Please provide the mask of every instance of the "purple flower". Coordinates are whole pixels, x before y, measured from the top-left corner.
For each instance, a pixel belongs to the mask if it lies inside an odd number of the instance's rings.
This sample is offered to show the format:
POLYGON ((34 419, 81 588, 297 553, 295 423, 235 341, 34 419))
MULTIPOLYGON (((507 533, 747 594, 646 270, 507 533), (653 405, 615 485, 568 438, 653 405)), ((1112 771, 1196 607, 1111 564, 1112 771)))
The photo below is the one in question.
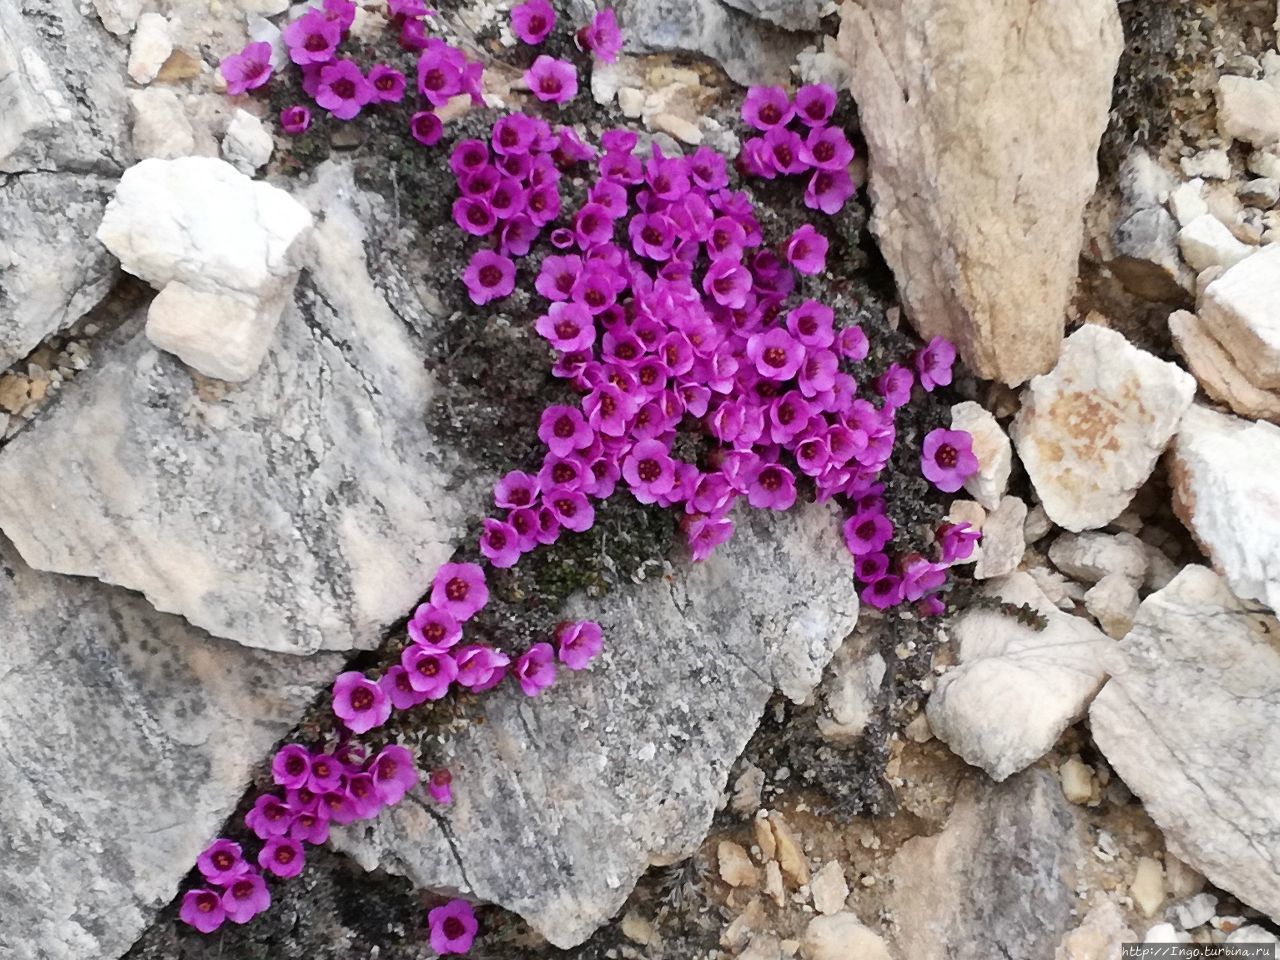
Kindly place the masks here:
POLYGON ((343 775, 343 767, 335 758, 327 754, 320 754, 311 756, 310 774, 305 788, 312 792, 318 794, 337 789, 341 782, 343 775))
POLYGON ((784 381, 794 377, 804 360, 805 352, 804 347, 799 343, 784 329, 775 327, 767 331, 752 334, 747 343, 747 355, 761 376, 771 380, 784 381))
POLYGON ((427 15, 429 11, 422 0, 388 0, 388 12, 393 19, 419 18, 427 15))
POLYGON ((983 534, 966 523, 957 524, 945 523, 937 529, 936 538, 940 552, 941 563, 949 565, 967 559, 972 555, 974 546, 983 534))
POLYGON ((432 909, 428 914, 431 948, 440 955, 465 954, 471 947, 478 929, 478 924, 471 905, 464 900, 454 899, 443 906, 432 909))
POLYGON ((329 823, 327 818, 322 818, 314 811, 304 811, 296 816, 290 828, 288 836, 296 841, 319 845, 327 842, 329 838, 329 823))
POLYGON ((491 233, 497 224, 497 219, 491 206, 487 199, 476 197, 460 196, 454 203, 452 208, 454 223, 465 232, 474 236, 482 236, 491 233))
POLYGON ((785 125, 793 114, 793 107, 785 90, 779 86, 749 88, 741 109, 741 115, 744 122, 758 130, 765 131, 785 125))
POLYGON ((796 271, 806 275, 812 275, 821 272, 825 266, 825 260, 828 249, 828 241, 810 224, 804 224, 792 233, 786 244, 785 251, 788 260, 796 271))
POLYGON ((900 566, 902 573, 902 583, 904 598, 910 601, 916 601, 938 589, 946 579, 945 566, 932 563, 919 554, 912 554, 902 560, 900 566))
POLYGON ((935 387, 949 385, 952 381, 952 367, 956 358, 955 348, 947 339, 935 335, 927 345, 914 354, 913 363, 919 375, 920 383, 927 392, 931 392, 935 387))
POLYGON ((877 391, 884 399, 887 406, 895 409, 903 406, 909 402, 914 381, 913 375, 909 369, 899 364, 894 363, 890 365, 875 383, 877 391))
POLYGON ((346 795, 355 820, 371 819, 382 809, 383 803, 371 774, 362 772, 349 776, 346 787, 346 795))
POLYGON ((354 118, 373 97, 373 89, 357 64, 347 58, 326 65, 321 68, 315 100, 318 105, 326 109, 336 118, 346 120, 354 118))
POLYGON ((313 8, 283 28, 282 38, 289 50, 291 60, 300 66, 328 63, 334 59, 336 49, 342 38, 342 27, 337 21, 326 18, 320 10, 313 8))
POLYGON ((238 96, 250 90, 259 88, 268 82, 272 77, 271 55, 272 51, 270 43, 265 42, 249 43, 240 53, 229 55, 221 60, 219 70, 227 85, 227 95, 238 96))
POLYGON ((413 688, 410 675, 402 664, 394 664, 385 671, 379 682, 395 710, 409 709, 429 700, 426 694, 413 688))
POLYGON ((301 135, 309 129, 312 119, 311 111, 307 107, 300 105, 293 105, 282 110, 280 114, 280 122, 282 130, 289 135, 301 135))
POLYGON ((829 120, 836 106, 837 94, 833 87, 824 83, 803 86, 797 92, 795 98, 795 114, 805 124, 814 127, 820 127, 829 120))
POLYGON ((261 840, 287 833, 293 819, 293 812, 289 805, 278 797, 271 794, 263 794, 257 798, 253 807, 245 816, 244 822, 261 840))
POLYGON ((432 146, 439 142, 443 134, 443 124, 439 117, 432 111, 417 111, 410 118, 410 134, 419 143, 425 146, 432 146))
POLYGON ((559 659, 569 669, 574 671, 585 669, 593 658, 599 654, 602 648, 602 631, 600 625, 593 621, 573 621, 560 623, 555 630, 559 651, 559 659))
POLYGON ((278 751, 273 759, 271 767, 275 783, 287 789, 297 789, 305 786, 310 776, 311 754, 307 749, 297 744, 287 744, 278 751))
POLYGON ((323 0, 323 8, 325 15, 339 24, 341 30, 345 32, 350 29, 354 22, 356 11, 355 4, 350 0, 323 0))
POLYGON ((869 342, 865 334, 859 326, 853 326, 842 329, 837 336, 836 344, 838 352, 845 358, 852 361, 859 361, 865 359, 869 351, 869 342))
POLYGON ((808 168, 808 162, 803 158, 804 143, 797 134, 783 127, 776 127, 763 134, 761 151, 763 160, 774 172, 785 175, 800 173, 808 168))
POLYGON ((587 203, 579 211, 574 220, 573 234, 579 246, 585 250, 610 241, 613 233, 613 218, 605 206, 595 203, 587 203))
POLYGON ((267 840, 258 856, 258 864, 265 870, 280 878, 290 878, 298 875, 302 870, 305 863, 305 856, 302 846, 298 841, 286 836, 276 836, 267 840))
POLYGON ((612 8, 607 8, 598 12, 590 24, 586 25, 577 32, 576 39, 579 48, 591 52, 599 59, 608 63, 615 62, 618 54, 621 50, 623 41, 621 32, 617 24, 616 16, 612 8))
POLYGON ((818 210, 832 216, 841 209, 848 198, 854 194, 855 188, 853 181, 847 170, 832 171, 819 169, 814 172, 805 191, 803 198, 805 204, 808 208, 818 210))
POLYGON ((448 651, 432 649, 415 644, 405 648, 401 655, 401 664, 408 675, 410 686, 429 700, 438 700, 446 696, 452 683, 457 677, 457 664, 448 651))
POLYGON ((470 563, 450 563, 442 566, 433 580, 430 601, 435 607, 446 610, 461 622, 465 622, 486 605, 489 595, 482 570, 478 565, 470 563))
POLYGON ((540 642, 533 645, 514 662, 513 672, 524 694, 529 697, 535 697, 554 683, 556 673, 554 651, 550 643, 540 642))
POLYGON ((197 889, 189 891, 184 895, 179 914, 181 920, 204 934, 212 933, 225 921, 226 914, 221 895, 215 891, 208 889, 197 889))
POLYGON ((788 510, 796 500, 795 478, 791 471, 777 463, 761 464, 753 471, 748 482, 747 495, 749 504, 758 509, 788 510))
POLYGON ((426 33, 424 23, 419 19, 407 19, 402 22, 400 29, 399 44, 403 49, 411 51, 423 51, 428 45, 430 39, 426 33))
POLYGON ((864 510, 856 513, 845 521, 843 528, 844 539, 849 552, 856 557, 880 552, 893 536, 894 528, 892 523, 880 510, 864 510))
POLYGON ((222 904, 227 918, 237 924, 244 924, 260 913, 268 909, 271 903, 271 896, 264 880, 260 873, 254 872, 243 875, 232 883, 222 895, 222 904))
POLYGON ((837 171, 847 168, 854 155, 853 147, 849 143, 843 131, 834 127, 819 127, 810 131, 800 152, 802 159, 811 166, 822 170, 837 171))
POLYGON ((888 557, 884 553, 874 552, 855 557, 855 575, 858 580, 864 583, 870 583, 883 577, 888 573, 889 563, 888 557))
POLYGON ((433 603, 424 603, 417 607, 407 626, 407 632, 414 643, 433 650, 442 650, 454 646, 462 637, 462 629, 454 615, 447 610, 433 603))
POLYGON ((669 453, 667 446, 657 440, 644 440, 634 445, 622 465, 622 475, 637 500, 642 503, 655 503, 659 497, 670 492, 675 484, 675 464, 669 453))
POLYGON ((406 792, 418 783, 418 772, 412 755, 409 750, 398 744, 390 744, 382 749, 369 765, 376 791, 385 805, 393 805, 400 802, 406 792))
POLYGON ((220 838, 208 846, 198 857, 197 865, 205 880, 216 885, 224 886, 251 868, 242 858, 242 849, 239 844, 229 840, 220 838))
POLYGON ((833 329, 834 313, 830 308, 814 300, 806 300, 797 307, 788 312, 785 319, 787 328, 802 345, 811 348, 825 348, 831 346, 835 338, 833 329))
POLYGON ((544 55, 540 55, 524 75, 525 82, 535 97, 541 101, 562 104, 567 102, 577 95, 578 85, 576 69, 571 63, 544 55))
POLYGON ((590 446, 596 436, 578 409, 564 405, 551 405, 544 410, 541 416, 537 435, 547 446, 551 453, 558 457, 567 457, 576 450, 584 449, 590 446))
POLYGON ((489 647, 479 644, 464 646, 456 649, 453 654, 457 665, 457 678, 459 685, 478 693, 491 688, 501 680, 510 661, 506 655, 489 647))
POLYGON ((498 155, 524 154, 529 152, 538 136, 538 124, 532 117, 517 113, 507 115, 501 118, 493 125, 491 137, 494 150, 498 155))
POLYGON ((886 609, 901 602, 903 597, 902 583, 899 577, 890 574, 882 577, 865 586, 860 593, 861 600, 877 609, 886 609))
POLYGON ((487 517, 483 522, 483 531, 480 537, 479 546, 481 552, 496 568, 508 568, 515 565, 521 554, 519 547, 519 537, 516 530, 508 523, 487 517))
POLYGON ((585 307, 578 303, 559 302, 551 304, 547 314, 538 318, 535 324, 536 331, 550 342, 555 349, 566 353, 589 349, 595 341, 596 331, 592 315, 585 307))
POLYGON ((558 487, 547 490, 543 495, 544 504, 563 528, 576 532, 581 532, 590 528, 594 522, 594 510, 584 493, 579 490, 565 487, 558 487))
POLYGON ((556 22, 555 12, 547 0, 527 0, 511 10, 511 21, 514 32, 518 39, 527 44, 534 45, 540 44, 550 33, 556 22))
POLYGON ((716 517, 701 515, 687 517, 686 539, 691 551, 692 560, 699 562, 707 558, 716 547, 730 539, 734 531, 734 522, 726 517, 716 517))
POLYGON ((487 145, 479 139, 466 139, 456 143, 450 154, 449 166, 457 178, 472 174, 487 166, 489 159, 489 153, 487 145))
POLYGON ((739 309, 745 306, 752 284, 751 274, 740 262, 726 258, 714 260, 705 272, 702 287, 720 306, 732 309, 739 309))
POLYGON ((923 618, 930 618, 940 616, 945 612, 946 608, 944 601, 936 594, 932 594, 922 599, 917 605, 918 614, 923 618))
POLYGON ((385 64, 375 64, 370 70, 367 79, 372 88, 372 102, 399 102, 403 99, 406 87, 406 79, 403 73, 385 64))
POLYGON ((962 487, 966 479, 978 470, 978 461, 972 450, 971 435, 964 431, 955 431, 939 428, 930 432, 924 439, 921 460, 922 473, 943 492, 954 493, 962 487))
POLYGON ((633 216, 628 225, 628 235, 631 241, 633 250, 639 255, 655 261, 664 261, 670 258, 675 241, 675 225, 671 219, 661 213, 652 215, 640 214, 633 216))
POLYGON ((495 486, 494 493, 495 504, 500 507, 514 509, 530 506, 538 493, 538 485, 536 479, 528 474, 520 471, 510 471, 501 478, 495 486))
POLYGON ((435 802, 446 806, 452 804, 453 800, 452 789, 452 775, 447 768, 440 767, 432 770, 428 776, 427 785, 428 792, 435 802))
POLYGON ((515 280, 515 264, 510 258, 489 250, 482 249, 475 252, 470 259, 464 271, 463 278, 472 302, 478 305, 483 305, 493 300, 506 297, 514 290, 515 280))
POLYGON ((444 43, 430 45, 420 54, 417 66, 417 79, 419 92, 435 107, 441 107, 453 97, 462 92, 462 68, 457 61, 456 51, 444 43))
POLYGON ((357 671, 348 671, 339 675, 335 682, 333 690, 333 713, 353 732, 359 734, 382 725, 390 716, 391 704, 381 686, 357 671))

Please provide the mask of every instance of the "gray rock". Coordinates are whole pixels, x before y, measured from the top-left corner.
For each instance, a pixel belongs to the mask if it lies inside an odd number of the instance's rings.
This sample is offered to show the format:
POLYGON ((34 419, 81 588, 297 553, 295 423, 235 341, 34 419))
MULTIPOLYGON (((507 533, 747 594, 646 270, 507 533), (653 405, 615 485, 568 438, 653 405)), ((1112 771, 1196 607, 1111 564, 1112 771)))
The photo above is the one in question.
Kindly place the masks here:
POLYGON ((943 831, 933 836, 912 838, 904 843, 889 867, 894 891, 889 904, 897 922, 899 955, 916 960, 989 960, 994 957, 1015 958, 1052 957, 1060 938, 1073 925, 1075 863, 1083 854, 1079 825, 1054 776, 1043 769, 1034 769, 996 786, 974 780, 965 782, 943 831))
POLYGON ((125 88, 125 49, 105 33, 97 21, 83 13, 74 0, 19 0, 0 5, 0 174, 38 170, 72 170, 80 172, 118 173, 128 161, 125 88))
POLYGON ((338 665, 338 657, 297 658, 262 653, 212 638, 176 617, 155 612, 138 596, 98 583, 33 572, 0 537, 0 610, 4 611, 5 639, 0 648, 0 788, 4 798, 0 835, 0 953, 9 960, 101 960, 122 955, 156 912, 171 899, 198 854, 234 809, 254 769, 275 740, 286 733, 338 665))
POLYGON ((1280 741, 1274 733, 1280 726, 1280 624, 1273 615, 1235 599, 1223 580, 1206 567, 1188 566, 1167 587, 1144 600, 1134 625, 1120 646, 1129 666, 1110 679, 1094 702, 1090 714, 1092 735, 1114 770, 1141 800, 1174 854, 1222 888, 1276 920, 1280 919, 1280 741))
MULTIPOLYGON (((420 596, 431 570, 446 560, 479 498, 475 482, 468 488, 450 473, 450 456, 423 424, 423 410, 434 390, 411 336, 366 273, 362 223, 345 197, 361 197, 348 183, 324 182, 314 195, 327 198, 309 283, 300 286, 262 366, 250 382, 232 387, 194 379, 180 362, 156 349, 129 323, 100 363, 37 423, 10 442, 0 460, 0 524, 30 564, 40 569, 93 577, 142 591, 158 609, 181 614, 199 627, 250 646, 296 653, 375 646, 382 628, 405 613, 420 596)), ((386 284, 401 283, 395 263, 383 262, 386 284)), ((416 299, 396 305, 403 315, 422 310, 416 299)))
MULTIPOLYGON (((811 37, 781 29, 713 0, 621 0, 615 5, 629 52, 686 51, 703 55, 717 61, 734 81, 744 85, 788 83, 790 78, 790 68, 800 50, 812 41, 811 37)), ((762 5, 781 8, 779 3, 762 5)))
POLYGON ((1189 290, 1194 284, 1194 277, 1182 261, 1177 243, 1179 230, 1178 223, 1170 213, 1161 207, 1153 206, 1135 212, 1116 227, 1113 237, 1117 256, 1108 261, 1108 267, 1129 291, 1145 299, 1160 302, 1182 302, 1190 299, 1189 290))
POLYGON ((29 353, 46 337, 71 325, 105 297, 117 276, 114 260, 92 236, 114 185, 112 181, 91 175, 31 173, 11 177, 0 192, 0 370, 29 353))
POLYGON ((1244 204, 1264 209, 1269 209, 1277 204, 1280 199, 1280 181, 1270 178, 1257 178, 1241 185, 1237 191, 1237 195, 1244 204))
POLYGON ((721 0, 727 5, 759 19, 768 21, 787 30, 794 31, 811 31, 819 29, 823 10, 826 5, 826 0, 721 0))
POLYGON ((565 949, 582 941, 617 911, 646 867, 689 857, 705 836, 735 759, 749 739, 774 688, 806 694, 856 621, 857 605, 833 513, 816 505, 789 515, 746 515, 734 539, 684 574, 613 592, 602 599, 571 601, 569 615, 593 617, 603 624, 606 641, 602 663, 534 701, 508 686, 480 702, 485 721, 451 735, 442 750, 454 776, 456 804, 446 810, 410 799, 373 824, 341 830, 335 842, 367 867, 403 874, 422 887, 457 890, 518 912, 552 943, 565 949))

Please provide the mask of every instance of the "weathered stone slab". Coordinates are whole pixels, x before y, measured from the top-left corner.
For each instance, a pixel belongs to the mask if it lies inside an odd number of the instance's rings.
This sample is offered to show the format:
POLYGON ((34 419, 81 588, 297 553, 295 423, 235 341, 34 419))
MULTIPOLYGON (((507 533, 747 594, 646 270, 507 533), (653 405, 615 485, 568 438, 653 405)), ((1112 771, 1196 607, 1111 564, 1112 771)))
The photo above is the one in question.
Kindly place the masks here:
POLYGON ((252 773, 274 741, 285 734, 338 666, 339 657, 297 658, 254 651, 211 637, 174 616, 156 613, 138 596, 103 584, 35 572, 0 537, 0 608, 5 634, 0 653, 0 870, 0 955, 10 960, 104 960, 122 955, 159 908, 169 902, 198 854, 234 809, 252 773))
POLYGON ((1280 737, 1280 624, 1275 617, 1238 600, 1219 577, 1206 567, 1188 566, 1164 589, 1147 597, 1121 647, 1129 668, 1113 676, 1093 703, 1090 715, 1093 737, 1117 773, 1138 796, 1162 832, 1170 850, 1218 886, 1280 921, 1280 737))
POLYGON ((824 667, 856 622, 857 600, 833 512, 811 506, 795 514, 743 516, 736 536, 705 562, 660 580, 613 592, 600 600, 571 600, 569 615, 598 619, 605 631, 605 654, 593 669, 531 701, 509 685, 483 700, 484 721, 449 737, 442 750, 454 775, 455 805, 447 809, 406 801, 373 824, 345 829, 335 842, 369 868, 379 866, 425 887, 458 890, 518 912, 557 947, 573 947, 616 912, 648 865, 673 862, 690 855, 704 838, 732 765, 751 735, 774 688, 800 698, 817 683, 824 667))

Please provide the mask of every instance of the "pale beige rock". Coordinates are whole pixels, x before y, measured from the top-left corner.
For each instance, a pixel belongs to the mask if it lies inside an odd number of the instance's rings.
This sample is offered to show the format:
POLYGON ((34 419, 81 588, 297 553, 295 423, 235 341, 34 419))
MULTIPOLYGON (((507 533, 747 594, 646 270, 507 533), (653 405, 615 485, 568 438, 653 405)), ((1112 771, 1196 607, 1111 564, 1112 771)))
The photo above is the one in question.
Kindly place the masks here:
POLYGON ((655 930, 651 922, 633 910, 628 910, 621 921, 620 927, 623 935, 635 942, 645 946, 654 940, 655 930))
POLYGON ((685 144, 696 146, 702 144, 703 134, 697 125, 676 114, 665 112, 650 117, 647 122, 651 129, 666 133, 685 144))
POLYGON ((720 878, 733 887, 756 887, 759 882, 759 872, 751 861, 747 851, 738 844, 728 841, 721 841, 717 847, 717 856, 720 878))
POLYGON ((1219 78, 1217 91, 1219 128, 1224 137, 1239 140, 1260 148, 1280 143, 1280 89, 1262 80, 1227 75, 1219 78))
POLYGON ((1007 489, 1012 465, 1012 449, 1009 439, 993 415, 978 403, 966 401, 953 406, 951 429, 969 432, 973 440, 973 451, 979 462, 979 470, 965 481, 964 489, 988 510, 995 510, 1007 489))
POLYGON ((988 515, 983 527, 982 550, 974 569, 974 576, 978 579, 987 579, 1008 575, 1018 568, 1025 551, 1024 526, 1027 514, 1026 504, 1019 497, 1005 496, 996 509, 988 515))
POLYGON ((1059 362, 1051 373, 1034 378, 1023 392, 1023 405, 1013 423, 1012 436, 1020 457, 1051 520, 1068 530, 1079 531, 1103 526, 1124 511, 1138 487, 1145 482, 1195 394, 1195 379, 1183 370, 1129 344, 1122 334, 1088 323, 1066 339, 1059 362))
POLYGON ((833 915, 816 917, 809 922, 801 943, 800 954, 803 960, 891 960, 891 955, 884 939, 862 923, 854 913, 842 912, 833 915))
POLYGON ((1169 317, 1169 327, 1175 348, 1183 358, 1205 392, 1212 398, 1226 405, 1236 414, 1253 419, 1265 419, 1280 423, 1280 391, 1264 390, 1254 385, 1243 373, 1233 358, 1213 336, 1204 322, 1195 314, 1185 311, 1176 311, 1169 317))
POLYGON ((776 860, 769 860, 765 866, 765 881, 764 888, 765 894, 771 898, 777 906, 783 906, 786 901, 786 893, 780 866, 776 860))
POLYGON ((1280 245, 1273 245, 1229 269, 1207 287, 1198 312, 1213 335, 1226 349, 1246 376, 1255 386, 1266 389, 1280 389, 1280 245))
POLYGON ((1029 509, 1024 526, 1024 541, 1028 546, 1040 540, 1053 529, 1053 524, 1043 506, 1037 503, 1029 509))
POLYGON ((1122 34, 1114 0, 1088 0, 1067 4, 933 0, 906 6, 895 0, 856 0, 845 4, 838 44, 849 64, 871 162, 872 228, 895 275, 910 318, 923 336, 944 335, 956 343, 967 365, 981 376, 1016 385, 1051 366, 1057 354, 1081 244, 1081 216, 1097 180, 1096 150, 1106 123, 1122 34))
POLYGON ((1255 248, 1237 239, 1228 227, 1211 213, 1205 213, 1191 221, 1178 232, 1178 246, 1184 258, 1191 267, 1198 272, 1214 267, 1229 267, 1250 256, 1255 248))
POLYGON ((781 960, 782 952, 778 938, 772 934, 763 933, 753 936, 745 951, 739 955, 738 960, 781 960))
POLYGON ((767 922, 764 906, 760 897, 752 897, 740 914, 725 928, 720 937, 721 946, 735 953, 745 948, 755 932, 764 928, 767 922))
POLYGON ((154 80, 173 50, 173 45, 169 21, 163 15, 148 12, 141 15, 131 43, 127 70, 131 79, 138 84, 145 85, 154 80))
POLYGON ((1134 581, 1120 574, 1112 573, 1103 577, 1084 596, 1086 608, 1098 622, 1104 633, 1114 639, 1121 640, 1131 627, 1140 604, 1140 600, 1134 581))
POLYGON ((195 133, 180 100, 171 90, 148 88, 131 92, 129 98, 133 116, 132 136, 134 149, 140 158, 170 159, 189 156, 195 152, 195 133))
POLYGON ((274 140, 260 119, 242 109, 236 109, 222 141, 222 156, 245 175, 252 175, 269 161, 274 147, 274 140))
POLYGON ((925 743, 932 739, 933 735, 926 713, 920 712, 904 728, 905 735, 912 741, 916 743, 925 743))
POLYGON ((1137 862, 1133 879, 1129 887, 1130 894, 1139 910, 1147 917, 1153 917, 1164 901, 1165 897, 1163 874, 1159 861, 1149 857, 1141 857, 1137 862))
POLYGON ((886 665, 882 656, 859 641, 859 635, 855 633, 838 651, 830 666, 830 676, 820 687, 820 698, 825 708, 816 720, 819 731, 826 740, 839 743, 852 743, 861 735, 872 715, 886 670, 886 665))
POLYGON ((744 817, 753 815, 760 806, 762 792, 765 782, 765 774, 760 768, 748 762, 745 769, 735 781, 730 806, 733 811, 744 817))
POLYGON ((768 820, 773 832, 775 843, 775 857, 784 875, 797 886, 808 883, 810 879, 810 870, 799 839, 781 813, 774 811, 769 814, 768 820))
POLYGON ((152 302, 145 330, 148 338, 154 345, 176 355, 190 366, 211 377, 231 382, 242 382, 254 374, 269 348, 277 317, 265 315, 254 306, 236 297, 211 291, 200 291, 175 280, 165 286, 152 302))
POLYGON ((849 894, 849 890, 842 865, 837 861, 830 861, 815 873, 810 882, 810 891, 814 907, 820 914, 833 915, 842 911, 849 894))
POLYGON ((1105 900, 1089 910, 1081 924, 1062 938, 1053 960, 1120 960, 1122 944, 1137 942, 1137 934, 1126 924, 1123 913, 1117 905, 1109 900, 1105 900))
POLYGON ((1185 417, 1173 447, 1169 462, 1174 510, 1239 597, 1261 601, 1280 610, 1280 502, 1276 495, 1276 466, 1280 461, 1280 427, 1266 422, 1252 422, 1218 413, 1197 405, 1185 417))
POLYGON ((1076 804, 1086 804, 1092 795, 1092 768, 1082 762, 1078 756, 1072 756, 1059 767, 1058 771, 1066 800, 1076 804))
POLYGON ((766 860, 772 860, 775 856, 777 847, 772 828, 767 817, 757 816, 753 823, 753 832, 756 844, 760 849, 762 857, 766 860))
POLYGON ((1127 533, 1113 534, 1089 532, 1080 534, 1065 533, 1057 538, 1049 548, 1049 558, 1062 573, 1091 585, 1109 575, 1120 575, 1136 585, 1142 583, 1148 568, 1146 545, 1134 535, 1127 533))
POLYGON ((1198 217, 1209 212, 1208 207, 1203 198, 1204 180, 1195 178, 1175 188, 1169 195, 1168 204, 1170 211, 1181 226, 1185 226, 1198 217))
POLYGON ((1166 852, 1165 859, 1165 872, 1166 884, 1171 896, 1175 898, 1182 899, 1198 893, 1206 886, 1206 880, 1204 876, 1171 853, 1166 852))

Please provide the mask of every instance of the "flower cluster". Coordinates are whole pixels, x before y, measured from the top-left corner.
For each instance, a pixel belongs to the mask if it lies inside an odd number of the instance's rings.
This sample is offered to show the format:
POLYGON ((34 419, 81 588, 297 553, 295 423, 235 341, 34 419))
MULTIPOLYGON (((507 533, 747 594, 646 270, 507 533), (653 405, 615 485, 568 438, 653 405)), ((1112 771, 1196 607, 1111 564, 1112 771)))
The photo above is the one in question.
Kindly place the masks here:
MULTIPOLYGON (((356 17, 356 5, 350 0, 323 0, 322 6, 312 6, 285 26, 280 36, 291 61, 301 70, 303 91, 335 120, 352 121, 366 108, 401 103, 409 92, 406 72, 386 63, 374 63, 366 73, 356 61, 339 55, 356 17)), ((432 14, 420 0, 388 0, 388 24, 399 31, 400 47, 416 55, 416 86, 424 108, 410 116, 410 135, 426 146, 439 141, 443 124, 435 111, 455 96, 468 95, 474 104, 482 104, 483 64, 468 59, 462 50, 426 33, 426 18, 432 14)), ((256 42, 223 59, 219 67, 230 96, 238 96, 265 85, 272 77, 272 48, 268 42, 256 42)), ((311 108, 297 103, 281 110, 280 128, 292 136, 307 132, 312 122, 311 108)))
POLYGON ((744 100, 741 114, 744 122, 762 134, 744 141, 737 166, 745 175, 771 179, 781 176, 803 175, 808 177, 803 199, 806 206, 829 215, 838 212, 856 190, 848 169, 855 153, 842 128, 828 125, 837 103, 836 91, 827 84, 813 84, 799 88, 793 101, 782 87, 752 87, 744 100))

